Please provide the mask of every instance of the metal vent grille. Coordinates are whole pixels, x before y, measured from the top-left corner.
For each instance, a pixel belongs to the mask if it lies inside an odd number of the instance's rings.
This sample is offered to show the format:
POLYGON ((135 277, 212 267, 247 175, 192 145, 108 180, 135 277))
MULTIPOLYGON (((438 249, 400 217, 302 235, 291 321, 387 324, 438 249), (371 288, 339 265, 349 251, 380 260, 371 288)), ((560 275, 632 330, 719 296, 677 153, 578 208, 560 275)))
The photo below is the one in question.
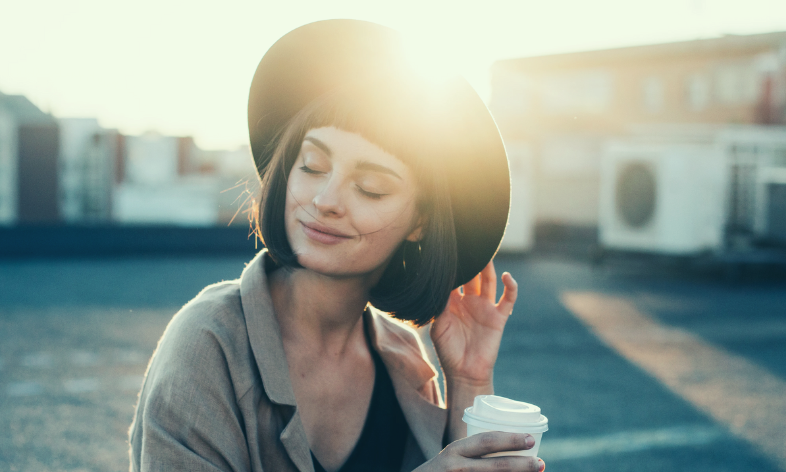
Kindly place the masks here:
POLYGON ((634 162, 622 167, 617 177, 615 199, 617 212, 620 219, 631 228, 638 229, 645 227, 652 219, 655 212, 657 192, 655 175, 650 165, 640 162, 634 162))

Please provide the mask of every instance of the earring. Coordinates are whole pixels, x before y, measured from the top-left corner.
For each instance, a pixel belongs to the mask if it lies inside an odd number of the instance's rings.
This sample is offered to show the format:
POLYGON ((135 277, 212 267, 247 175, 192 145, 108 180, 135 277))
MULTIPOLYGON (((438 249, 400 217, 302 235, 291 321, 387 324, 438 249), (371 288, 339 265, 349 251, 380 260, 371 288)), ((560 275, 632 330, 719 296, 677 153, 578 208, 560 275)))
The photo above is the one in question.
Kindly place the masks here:
POLYGON ((409 265, 409 269, 414 271, 414 275, 416 275, 421 258, 421 245, 419 240, 417 243, 417 255, 411 254, 406 254, 413 251, 415 243, 406 241, 402 249, 402 264, 406 274, 407 268, 407 260, 409 259, 410 263, 409 265))

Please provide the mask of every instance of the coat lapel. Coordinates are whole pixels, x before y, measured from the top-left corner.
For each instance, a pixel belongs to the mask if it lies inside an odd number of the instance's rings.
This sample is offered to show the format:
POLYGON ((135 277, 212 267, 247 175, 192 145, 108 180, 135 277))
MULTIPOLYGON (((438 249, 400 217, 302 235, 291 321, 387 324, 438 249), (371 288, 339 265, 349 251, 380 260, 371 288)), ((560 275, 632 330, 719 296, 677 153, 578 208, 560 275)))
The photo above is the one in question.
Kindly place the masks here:
POLYGON ((433 367, 426 359, 416 333, 390 319, 384 314, 368 309, 365 313, 367 324, 370 328, 373 347, 380 355, 388 370, 400 405, 412 433, 426 459, 436 456, 441 450, 447 421, 447 411, 436 404, 441 401, 435 391, 432 399, 424 397, 431 389, 430 383, 437 374, 433 367), (409 340, 404 339, 404 336, 414 336, 419 345, 415 347, 409 340))
MULTIPOLYGON (((272 403, 279 405, 289 418, 280 435, 280 439, 290 458, 300 472, 313 472, 310 447, 297 409, 279 326, 274 311, 267 284, 266 267, 273 262, 267 255, 267 250, 263 250, 251 261, 243 272, 240 283, 241 299, 249 336, 249 340, 262 380, 264 391, 272 403)), ((424 357, 421 346, 415 347, 409 337, 413 336, 419 341, 414 331, 399 324, 369 307, 364 315, 373 348, 379 353, 390 375, 397 398, 414 438, 426 459, 436 456, 441 450, 447 419, 447 411, 437 405, 440 401, 438 394, 431 395, 431 399, 427 398, 431 387, 429 383, 436 375, 434 368, 424 357)))
POLYGON ((263 250, 250 262, 243 272, 240 283, 241 299, 250 343, 262 380, 262 384, 266 394, 272 403, 279 405, 289 418, 287 423, 280 435, 280 439, 292 461, 300 472, 313 472, 313 465, 308 441, 297 409, 281 335, 267 284, 266 265, 272 263, 267 254, 267 250, 263 250))
POLYGON ((280 439, 292 461, 301 472, 314 472, 313 464, 311 456, 311 452, 302 422, 299 415, 299 412, 295 409, 293 414, 289 422, 280 435, 280 439))
POLYGON ((402 378, 397 379, 391 375, 398 400, 411 431, 426 459, 436 456, 442 449, 442 445, 447 419, 447 411, 441 408, 427 400, 408 385, 402 385, 402 378))

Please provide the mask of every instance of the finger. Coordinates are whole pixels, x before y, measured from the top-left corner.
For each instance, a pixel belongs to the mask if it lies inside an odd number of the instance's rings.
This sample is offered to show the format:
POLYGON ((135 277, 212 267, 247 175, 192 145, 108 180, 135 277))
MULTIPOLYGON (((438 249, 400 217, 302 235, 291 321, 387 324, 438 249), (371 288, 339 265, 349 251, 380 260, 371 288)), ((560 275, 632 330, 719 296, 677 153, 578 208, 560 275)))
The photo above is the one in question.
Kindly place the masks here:
POLYGON ((462 286, 464 295, 480 295, 481 281, 481 274, 478 274, 472 279, 468 282, 462 286))
POLYGON ((479 433, 454 442, 451 446, 455 452, 464 457, 479 457, 488 454, 499 452, 527 450, 534 446, 535 440, 531 435, 522 433, 512 433, 493 431, 489 432, 479 433))
POLYGON ((501 471, 522 472, 543 472, 545 469, 545 463, 540 459, 536 457, 526 456, 499 456, 499 457, 463 459, 458 470, 469 470, 475 472, 497 472, 501 471))
POLYGON ((511 314, 518 295, 518 287, 517 283, 510 273, 506 272, 502 276, 502 281, 504 285, 504 288, 502 296, 497 306, 501 313, 507 315, 511 314))
POLYGON ((446 315, 452 311, 455 315, 458 310, 453 311, 455 304, 460 303, 462 296, 459 288, 452 290, 444 310, 436 318, 432 323, 429 330, 430 337, 433 340, 442 334, 450 323, 451 316, 446 315))
POLYGON ((447 302, 443 310, 440 315, 436 317, 436 320, 443 318, 442 315, 453 310, 455 304, 461 301, 462 296, 458 289, 453 289, 455 290, 451 291, 447 302))
POLYGON ((490 261, 481 272, 481 296, 489 299, 493 302, 496 298, 496 289, 497 281, 496 270, 495 272, 493 261, 490 261))
POLYGON ((446 306, 446 310, 450 309, 451 305, 455 304, 459 302, 460 302, 463 297, 463 295, 461 292, 460 288, 455 288, 457 289, 452 290, 449 297, 448 302, 446 306))

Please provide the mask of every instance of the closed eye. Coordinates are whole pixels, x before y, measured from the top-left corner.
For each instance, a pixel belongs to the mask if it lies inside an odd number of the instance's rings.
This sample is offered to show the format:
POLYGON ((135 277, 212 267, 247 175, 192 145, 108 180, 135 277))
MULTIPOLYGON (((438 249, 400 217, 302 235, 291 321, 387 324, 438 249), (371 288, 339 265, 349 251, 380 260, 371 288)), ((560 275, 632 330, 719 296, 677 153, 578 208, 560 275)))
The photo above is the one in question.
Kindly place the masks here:
POLYGON ((361 187, 356 185, 357 190, 364 196, 373 199, 379 199, 388 194, 376 193, 375 193, 367 191, 361 187))
POLYGON ((300 167, 299 166, 299 170, 303 171, 304 173, 316 175, 324 173, 323 172, 307 167, 309 166, 304 165, 300 167))

